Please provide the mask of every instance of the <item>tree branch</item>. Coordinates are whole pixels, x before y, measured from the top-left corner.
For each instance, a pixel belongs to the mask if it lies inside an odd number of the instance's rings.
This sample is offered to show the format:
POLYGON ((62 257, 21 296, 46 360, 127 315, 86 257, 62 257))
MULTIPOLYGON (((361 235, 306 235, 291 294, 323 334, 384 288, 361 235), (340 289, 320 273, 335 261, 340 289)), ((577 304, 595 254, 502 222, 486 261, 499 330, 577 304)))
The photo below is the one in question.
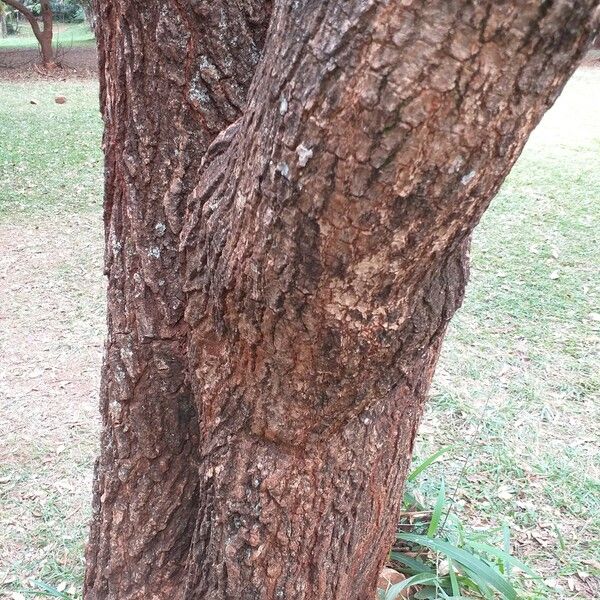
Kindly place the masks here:
POLYGON ((237 335, 233 348, 260 346, 261 370, 248 360, 255 370, 269 375, 252 427, 272 438, 305 440, 307 434, 324 435, 364 408, 366 402, 386 396, 404 377, 398 357, 417 356, 452 315, 457 305, 443 279, 463 276, 446 262, 463 245, 520 153, 529 134, 577 65, 598 22, 598 0, 548 5, 529 0, 506 12, 504 4, 415 0, 412 4, 369 0, 327 0, 315 11, 313 2, 277 3, 263 60, 254 80, 243 120, 226 156, 214 162, 198 188, 184 235, 191 295, 190 320, 208 338, 218 332, 218 345, 237 335), (311 409, 300 411, 282 399, 282 388, 291 389, 294 402, 311 409), (426 305, 431 294, 436 294, 436 311, 426 305), (293 339, 293 348, 278 346, 293 339))
POLYGON ((39 37, 42 33, 38 23, 36 15, 26 6, 18 0, 1 0, 5 3, 20 12, 28 20, 37 39, 39 40, 39 37))
POLYGON ((41 8, 41 13, 42 19, 44 26, 44 34, 52 30, 53 20, 53 15, 51 6, 49 0, 41 0, 40 4, 41 8))

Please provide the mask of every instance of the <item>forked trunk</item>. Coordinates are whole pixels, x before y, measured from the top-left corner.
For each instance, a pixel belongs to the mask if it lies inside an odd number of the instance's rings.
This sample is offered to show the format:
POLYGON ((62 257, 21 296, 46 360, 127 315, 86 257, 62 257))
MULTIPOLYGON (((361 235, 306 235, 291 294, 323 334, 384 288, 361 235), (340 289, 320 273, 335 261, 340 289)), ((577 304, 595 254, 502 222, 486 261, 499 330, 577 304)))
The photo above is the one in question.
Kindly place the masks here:
POLYGON ((2 0, 8 5, 20 12, 28 21, 37 40, 40 46, 40 53, 42 61, 42 67, 47 70, 53 69, 56 65, 54 58, 54 53, 52 48, 53 34, 53 15, 50 0, 40 0, 40 12, 42 20, 42 26, 41 28, 36 16, 29 7, 20 0, 2 0))
POLYGON ((377 576, 390 546, 413 442, 447 323, 461 302, 466 280, 468 239, 533 129, 572 72, 594 30, 597 1, 561 2, 310 0, 183 2, 113 0, 101 3, 97 21, 106 153, 106 260, 109 324, 102 385, 103 444, 96 472, 94 514, 87 554, 86 599, 230 600, 373 600, 377 576))

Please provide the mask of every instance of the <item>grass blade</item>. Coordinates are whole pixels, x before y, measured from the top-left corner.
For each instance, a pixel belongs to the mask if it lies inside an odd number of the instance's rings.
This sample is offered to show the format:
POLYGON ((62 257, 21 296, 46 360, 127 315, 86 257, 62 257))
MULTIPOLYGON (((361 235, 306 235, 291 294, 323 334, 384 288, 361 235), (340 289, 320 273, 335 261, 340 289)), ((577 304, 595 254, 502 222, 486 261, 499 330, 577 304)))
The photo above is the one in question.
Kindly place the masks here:
POLYGON ((455 572, 453 563, 452 559, 449 559, 449 574, 451 585, 452 593, 453 597, 460 597, 460 588, 457 577, 455 572))
POLYGON ((422 462, 410 473, 408 477, 408 481, 411 482, 415 480, 418 476, 432 464, 441 456, 452 448, 452 446, 445 446, 434 453, 422 462))
POLYGON ((558 539, 560 547, 560 549, 564 551, 566 546, 564 538, 561 533, 559 529, 556 525, 554 525, 554 529, 558 539))
POLYGON ((434 508, 429 526, 427 532, 427 537, 433 538, 438 531, 444 509, 445 505, 445 489, 444 480, 442 479, 436 503, 434 508))
POLYGON ((540 577, 524 563, 511 555, 488 544, 481 542, 475 542, 470 540, 466 543, 474 549, 488 554, 497 558, 505 563, 505 569, 508 569, 508 565, 515 567, 526 573, 535 579, 540 577))
POLYGON ((38 595, 42 595, 57 598, 66 599, 70 598, 67 595, 60 592, 52 586, 40 580, 32 580, 32 583, 42 591, 42 592, 35 590, 21 590, 25 592, 38 595))
POLYGON ((430 583, 437 580, 437 576, 434 574, 421 573, 413 576, 389 587, 385 595, 385 600, 396 600, 399 594, 404 590, 414 585, 430 583))
POLYGON ((438 539, 432 539, 426 536, 411 534, 397 534, 397 538, 404 541, 422 545, 430 549, 441 553, 463 566, 484 582, 488 584, 499 592, 508 600, 516 600, 516 592, 511 583, 498 572, 483 561, 464 550, 456 547, 449 543, 438 539))
POLYGON ((495 596, 490 586, 474 572, 464 569, 464 576, 465 580, 470 582, 470 586, 465 587, 469 587, 478 594, 483 596, 487 600, 494 600, 495 596))
MULTIPOLYGON (((510 538, 510 529, 505 521, 502 528, 503 536, 503 549, 506 554, 510 556, 511 543, 510 538)), ((508 578, 510 576, 510 562, 504 560, 503 563, 505 572, 508 578)))

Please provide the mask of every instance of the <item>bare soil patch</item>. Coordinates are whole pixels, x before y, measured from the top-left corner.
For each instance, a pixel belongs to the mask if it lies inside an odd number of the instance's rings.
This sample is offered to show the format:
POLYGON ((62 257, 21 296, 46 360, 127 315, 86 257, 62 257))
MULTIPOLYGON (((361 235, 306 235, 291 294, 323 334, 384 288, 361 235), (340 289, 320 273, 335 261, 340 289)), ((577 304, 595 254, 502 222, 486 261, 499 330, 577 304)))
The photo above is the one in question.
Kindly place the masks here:
POLYGON ((0 496, 3 506, 0 518, 0 565, 0 598, 4 584, 19 589, 33 585, 17 573, 33 573, 70 584, 83 568, 82 554, 90 508, 91 466, 96 453, 98 388, 104 324, 101 240, 102 230, 99 214, 30 216, 12 223, 2 222, 0 228, 0 380, 0 496))
MULTIPOLYGON (((51 76, 55 78, 88 78, 97 76, 98 69, 96 48, 92 46, 82 46, 84 47, 61 48, 58 53, 57 60, 60 66, 51 76)), ((0 80, 17 80, 37 79, 43 76, 36 67, 40 59, 39 49, 21 48, 17 49, 0 50, 0 80)))

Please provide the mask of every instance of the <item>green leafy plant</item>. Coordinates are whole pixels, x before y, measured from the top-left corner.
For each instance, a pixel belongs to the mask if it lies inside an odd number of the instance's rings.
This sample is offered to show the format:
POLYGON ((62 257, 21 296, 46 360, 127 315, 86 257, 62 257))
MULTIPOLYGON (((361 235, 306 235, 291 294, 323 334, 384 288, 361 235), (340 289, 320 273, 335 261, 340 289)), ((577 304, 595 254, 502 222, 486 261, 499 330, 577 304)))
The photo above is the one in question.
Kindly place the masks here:
MULTIPOLYGON (((380 593, 380 600, 395 600, 410 589, 412 598, 419 599, 500 598, 507 600, 517 600, 519 595, 511 576, 511 569, 517 569, 534 579, 537 575, 525 564, 510 554, 510 535, 508 527, 487 532, 470 532, 452 511, 452 503, 446 498, 446 487, 442 479, 432 508, 423 501, 417 500, 418 490, 409 488, 405 494, 403 518, 399 526, 396 543, 390 555, 390 562, 395 568, 406 576, 405 580, 380 593), (503 548, 499 548, 488 542, 491 535, 497 535, 499 530, 502 534, 503 548)), ((408 477, 409 484, 414 484, 420 475, 451 448, 446 446, 433 454, 418 465, 408 477)))

